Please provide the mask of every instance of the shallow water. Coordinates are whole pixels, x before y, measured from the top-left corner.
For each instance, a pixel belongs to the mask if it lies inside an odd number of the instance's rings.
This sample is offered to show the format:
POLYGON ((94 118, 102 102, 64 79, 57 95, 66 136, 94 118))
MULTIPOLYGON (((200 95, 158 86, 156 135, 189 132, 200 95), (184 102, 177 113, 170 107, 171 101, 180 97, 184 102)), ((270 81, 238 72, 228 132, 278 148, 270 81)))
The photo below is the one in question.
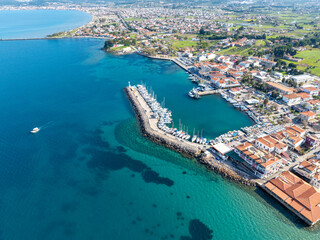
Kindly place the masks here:
POLYGON ((186 96, 186 91, 192 87, 187 74, 172 63, 147 59, 137 55, 123 56, 108 55, 102 51, 103 40, 42 40, 38 41, 22 41, 0 42, 0 116, 2 120, 0 140, 0 239, 7 239, 189 239, 230 239, 319 239, 319 227, 308 228, 296 217, 262 191, 227 182, 195 162, 151 142, 141 136, 130 105, 122 89, 130 81, 134 83, 145 82, 154 89, 159 99, 166 98, 166 106, 172 110, 177 122, 181 117, 182 122, 198 129, 205 128, 204 134, 215 136, 223 132, 252 124, 248 118, 217 97, 205 97, 198 101, 194 101, 186 96), (28 131, 38 125, 42 130, 33 136, 28 131), (224 118, 228 113, 233 115, 233 121, 224 118), (212 109, 220 109, 221 114, 211 113, 212 109), (203 109, 208 109, 202 116, 203 109))
POLYGON ((67 10, 23 10, 15 11, 7 10, 5 11, 0 11, 0 39, 13 39, 36 38, 41 38, 45 37, 50 34, 57 33, 62 31, 71 30, 86 24, 91 21, 91 15, 87 13, 79 11, 67 10))

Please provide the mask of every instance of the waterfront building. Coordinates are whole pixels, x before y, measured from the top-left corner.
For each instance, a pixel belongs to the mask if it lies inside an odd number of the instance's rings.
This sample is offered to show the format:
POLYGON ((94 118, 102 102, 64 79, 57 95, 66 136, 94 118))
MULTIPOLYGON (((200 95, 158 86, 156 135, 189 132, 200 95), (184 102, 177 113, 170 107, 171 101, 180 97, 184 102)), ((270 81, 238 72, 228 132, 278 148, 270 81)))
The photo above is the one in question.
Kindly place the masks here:
POLYGON ((315 224, 320 218, 320 194, 318 190, 314 187, 307 183, 297 176, 290 172, 286 171, 264 184, 264 189, 271 195, 309 225, 315 224))
POLYGON ((302 162, 294 168, 294 171, 300 175, 301 176, 308 180, 311 185, 319 189, 320 187, 320 160, 318 159, 312 158, 302 162))
POLYGON ((244 160, 246 164, 258 178, 264 178, 273 174, 277 172, 282 164, 282 157, 274 153, 271 153, 267 151, 256 148, 253 144, 249 142, 246 142, 242 144, 237 146, 234 151, 238 156, 244 160))
POLYGON ((320 189, 320 173, 318 172, 316 173, 312 176, 312 177, 310 181, 310 184, 318 189, 320 189))
POLYGON ((295 171, 302 176, 309 180, 310 180, 315 173, 320 171, 320 160, 314 159, 315 158, 310 158, 310 159, 303 161, 298 165, 294 168, 295 171))
POLYGON ((287 151, 288 150, 288 146, 286 144, 279 141, 271 135, 268 135, 268 136, 258 138, 254 141, 256 147, 262 150, 265 150, 269 152, 275 152, 278 154, 282 154, 282 153, 287 151))
POLYGON ((211 78, 212 83, 218 88, 232 88, 241 86, 239 82, 235 79, 231 77, 229 78, 226 77, 226 78, 217 79, 213 78, 211 78))

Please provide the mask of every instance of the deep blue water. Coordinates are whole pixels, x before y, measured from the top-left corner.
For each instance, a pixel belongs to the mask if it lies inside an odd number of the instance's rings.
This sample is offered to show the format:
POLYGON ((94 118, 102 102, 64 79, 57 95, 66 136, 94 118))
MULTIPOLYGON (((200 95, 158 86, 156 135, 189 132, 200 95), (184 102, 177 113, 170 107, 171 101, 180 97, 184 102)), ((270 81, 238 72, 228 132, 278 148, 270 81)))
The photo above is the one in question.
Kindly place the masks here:
POLYGON ((166 106, 172 110, 175 117, 197 128, 205 127, 208 135, 216 135, 223 131, 234 129, 252 123, 248 118, 217 97, 207 97, 195 102, 185 96, 186 91, 192 87, 187 74, 172 63, 147 59, 137 55, 121 56, 109 55, 102 51, 103 41, 97 40, 73 40, 9 41, 0 43, 0 131, 0 239, 12 240, 75 239, 122 239, 209 239, 210 235, 215 239, 319 239, 319 227, 306 228, 300 220, 260 190, 247 188, 227 182, 220 177, 207 171, 197 163, 152 143, 141 136, 131 108, 122 89, 129 82, 138 83, 142 80, 154 89, 160 99, 166 96, 166 106), (33 136, 28 132, 35 126, 41 127, 41 131, 33 136), (232 121, 228 121, 227 115, 232 116, 232 121), (214 109, 220 109, 218 114, 214 109))
POLYGON ((0 11, 0 39, 12 39, 35 38, 42 38, 47 36, 47 35, 76 28, 86 24, 91 21, 91 15, 87 13, 79 11, 59 10, 20 10, 18 11, 0 11))

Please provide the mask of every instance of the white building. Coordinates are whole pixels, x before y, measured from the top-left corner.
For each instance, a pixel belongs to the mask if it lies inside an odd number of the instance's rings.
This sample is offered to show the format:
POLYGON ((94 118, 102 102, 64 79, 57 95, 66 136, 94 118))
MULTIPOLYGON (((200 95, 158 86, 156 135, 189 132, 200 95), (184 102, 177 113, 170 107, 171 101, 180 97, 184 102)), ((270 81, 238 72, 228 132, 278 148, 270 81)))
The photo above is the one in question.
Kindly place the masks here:
POLYGON ((301 74, 303 75, 290 76, 290 79, 297 83, 297 84, 310 82, 311 81, 315 79, 311 76, 306 74, 301 74))

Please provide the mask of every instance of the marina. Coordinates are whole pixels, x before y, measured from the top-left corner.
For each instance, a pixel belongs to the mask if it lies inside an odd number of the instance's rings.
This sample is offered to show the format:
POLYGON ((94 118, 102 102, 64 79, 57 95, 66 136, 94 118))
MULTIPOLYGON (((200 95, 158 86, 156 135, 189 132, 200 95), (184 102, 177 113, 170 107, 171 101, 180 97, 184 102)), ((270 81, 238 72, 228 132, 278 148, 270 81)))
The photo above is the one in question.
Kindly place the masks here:
POLYGON ((193 158, 198 159, 198 161, 209 169, 224 176, 225 178, 247 185, 255 186, 256 182, 251 180, 251 176, 240 169, 235 167, 229 157, 225 155, 224 150, 231 151, 224 143, 217 143, 208 140, 200 135, 193 135, 192 139, 189 134, 177 129, 172 129, 165 125, 162 119, 163 110, 166 114, 169 111, 161 109, 158 104, 155 104, 156 100, 152 98, 150 93, 147 92, 145 87, 141 85, 133 86, 130 85, 124 89, 132 105, 138 120, 142 134, 154 142, 160 144, 177 152, 189 158, 193 158), (157 108, 151 107, 151 106, 158 106, 157 108))

